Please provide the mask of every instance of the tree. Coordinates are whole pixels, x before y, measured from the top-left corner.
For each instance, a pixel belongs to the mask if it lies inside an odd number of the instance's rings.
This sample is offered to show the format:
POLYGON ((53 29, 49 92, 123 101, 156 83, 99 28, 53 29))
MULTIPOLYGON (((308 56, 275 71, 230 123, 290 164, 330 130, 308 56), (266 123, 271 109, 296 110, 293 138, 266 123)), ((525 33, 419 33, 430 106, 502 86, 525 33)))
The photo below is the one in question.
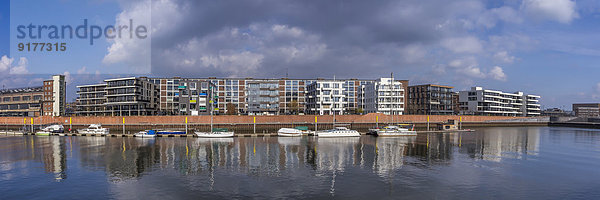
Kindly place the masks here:
POLYGON ((298 100, 292 100, 292 101, 288 103, 288 108, 289 106, 290 113, 294 114, 298 114, 299 112, 299 105, 297 101, 298 100))
POLYGON ((236 115, 237 113, 237 109, 236 105, 235 105, 232 103, 227 103, 226 106, 226 114, 229 115, 236 115))
POLYGON ((359 108, 356 110, 356 114, 363 114, 364 112, 363 108, 359 108))

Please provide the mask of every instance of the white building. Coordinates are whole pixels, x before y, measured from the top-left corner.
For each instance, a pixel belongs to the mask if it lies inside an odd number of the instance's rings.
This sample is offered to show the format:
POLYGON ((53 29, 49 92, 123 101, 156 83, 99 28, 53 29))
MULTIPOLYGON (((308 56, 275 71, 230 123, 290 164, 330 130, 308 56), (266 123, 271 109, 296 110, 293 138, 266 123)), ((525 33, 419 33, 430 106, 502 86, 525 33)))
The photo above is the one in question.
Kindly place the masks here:
POLYGON ((501 116, 539 116, 541 111, 539 101, 540 96, 534 95, 526 95, 521 92, 510 93, 494 90, 483 89, 482 87, 472 87, 471 90, 459 92, 460 113, 463 114, 501 116))
POLYGON ((390 78, 380 78, 375 81, 371 83, 365 84, 363 90, 364 96, 363 94, 364 111, 367 113, 378 113, 400 115, 404 114, 405 106, 405 87, 401 81, 390 78))
POLYGON ((318 80, 307 86, 307 92, 306 96, 307 100, 306 105, 306 110, 307 114, 324 115, 332 115, 334 111, 336 114, 341 115, 345 113, 347 106, 348 102, 347 102, 343 87, 344 81, 322 80, 318 80))
POLYGON ((44 86, 43 87, 44 94, 43 99, 43 116, 65 116, 66 96, 66 84, 64 75, 53 75, 52 79, 43 81, 44 86))

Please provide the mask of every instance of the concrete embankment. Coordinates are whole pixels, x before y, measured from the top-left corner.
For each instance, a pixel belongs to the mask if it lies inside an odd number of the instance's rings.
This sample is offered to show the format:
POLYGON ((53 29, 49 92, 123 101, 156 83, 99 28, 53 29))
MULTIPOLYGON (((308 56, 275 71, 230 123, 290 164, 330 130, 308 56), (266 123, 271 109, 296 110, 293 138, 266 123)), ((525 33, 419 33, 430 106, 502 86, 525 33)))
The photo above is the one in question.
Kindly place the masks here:
MULTIPOLYGON (((101 124, 105 127, 111 129, 111 133, 121 133, 132 134, 140 130, 157 129, 173 129, 184 130, 187 125, 188 132, 199 131, 208 131, 210 127, 210 116, 142 116, 120 117, 49 117, 45 116, 32 118, 14 117, 0 117, 0 130, 15 130, 33 124, 35 129, 50 124, 63 124, 67 130, 71 128, 73 132, 77 129, 85 128, 90 124, 101 124)), ((445 115, 409 115, 391 116, 379 114, 369 114, 365 115, 348 115, 336 116, 335 123, 345 125, 349 128, 364 132, 377 125, 384 125, 392 122, 399 123, 414 123, 417 130, 426 130, 428 120, 431 129, 436 128, 436 124, 450 119, 462 121, 462 128, 501 126, 546 126, 547 122, 530 121, 522 117, 490 116, 467 116, 445 115)), ((280 128, 286 127, 305 126, 312 130, 317 130, 329 129, 333 127, 333 116, 296 115, 292 116, 235 116, 222 115, 213 117, 214 128, 227 128, 234 131, 238 134, 273 134, 280 128)))

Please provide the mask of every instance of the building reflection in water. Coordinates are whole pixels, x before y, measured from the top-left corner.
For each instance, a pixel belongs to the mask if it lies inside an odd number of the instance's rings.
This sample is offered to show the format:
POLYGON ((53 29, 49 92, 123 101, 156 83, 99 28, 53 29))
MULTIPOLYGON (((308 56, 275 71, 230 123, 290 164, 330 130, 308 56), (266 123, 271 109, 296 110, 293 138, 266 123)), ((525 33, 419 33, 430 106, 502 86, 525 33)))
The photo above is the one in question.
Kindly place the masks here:
POLYGON ((534 156, 538 155, 540 137, 539 128, 535 127, 525 128, 489 128, 481 133, 470 133, 452 134, 456 137, 460 137, 462 144, 458 152, 467 154, 472 158, 481 159, 491 161, 500 161, 504 158, 522 159, 529 155, 534 156))
MULTIPOLYGON (((426 167, 433 165, 448 165, 457 156, 490 161, 500 161, 505 158, 518 159, 525 159, 529 156, 537 156, 540 140, 540 128, 486 128, 479 132, 434 134, 420 134, 415 137, 379 138, 368 136, 343 138, 293 137, 257 137, 216 139, 192 138, 159 138, 151 139, 108 137, 45 137, 29 136, 4 138, 0 142, 3 148, 8 148, 13 151, 0 151, 1 161, 8 163, 30 160, 43 164, 45 172, 55 174, 56 180, 67 179, 67 159, 75 150, 77 158, 73 162, 88 170, 97 171, 105 171, 111 181, 120 181, 139 178, 156 170, 171 170, 182 175, 195 175, 206 176, 211 188, 215 185, 217 172, 250 176, 295 176, 289 172, 307 169, 311 175, 329 183, 333 194, 335 190, 335 177, 350 168, 368 169, 381 178, 392 177, 405 166, 426 167)), ((3 163, 3 168, 16 167, 3 163)))
MULTIPOLYGON (((0 162, 2 165, 2 170, 8 171, 23 167, 22 163, 18 165, 19 162, 24 161, 31 161, 42 164, 44 172, 53 175, 54 180, 61 181, 67 178, 67 155, 65 141, 69 140, 68 138, 52 137, 22 136, 9 136, 11 137, 0 138, 0 146, 3 150, 0 153, 0 162)), ((6 175, 10 177, 10 173, 6 175)))

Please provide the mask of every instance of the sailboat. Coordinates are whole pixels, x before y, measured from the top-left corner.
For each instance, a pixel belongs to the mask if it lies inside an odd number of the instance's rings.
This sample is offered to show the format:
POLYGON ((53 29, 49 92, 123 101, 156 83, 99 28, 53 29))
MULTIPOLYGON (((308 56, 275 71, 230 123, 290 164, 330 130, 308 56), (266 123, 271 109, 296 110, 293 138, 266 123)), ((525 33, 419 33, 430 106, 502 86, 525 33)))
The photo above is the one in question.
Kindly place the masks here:
POLYGON ((211 109, 210 110, 211 114, 210 131, 211 132, 195 132, 196 136, 204 138, 221 138, 232 137, 234 136, 234 132, 232 131, 228 131, 228 129, 224 128, 213 128, 213 114, 214 108, 213 110, 214 102, 215 101, 211 100, 209 101, 211 109))

